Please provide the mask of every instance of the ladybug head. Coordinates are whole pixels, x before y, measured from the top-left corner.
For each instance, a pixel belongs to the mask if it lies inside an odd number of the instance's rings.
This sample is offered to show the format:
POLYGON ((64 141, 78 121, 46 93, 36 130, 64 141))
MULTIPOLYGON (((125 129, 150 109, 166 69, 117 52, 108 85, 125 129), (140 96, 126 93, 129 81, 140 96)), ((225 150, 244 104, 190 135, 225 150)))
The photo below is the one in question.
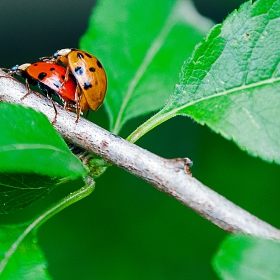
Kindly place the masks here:
POLYGON ((31 64, 30 63, 26 63, 21 65, 16 65, 12 67, 8 73, 8 74, 12 74, 25 71, 31 64))
POLYGON ((18 71, 19 65, 14 65, 16 66, 11 67, 10 71, 9 72, 9 73, 18 71))

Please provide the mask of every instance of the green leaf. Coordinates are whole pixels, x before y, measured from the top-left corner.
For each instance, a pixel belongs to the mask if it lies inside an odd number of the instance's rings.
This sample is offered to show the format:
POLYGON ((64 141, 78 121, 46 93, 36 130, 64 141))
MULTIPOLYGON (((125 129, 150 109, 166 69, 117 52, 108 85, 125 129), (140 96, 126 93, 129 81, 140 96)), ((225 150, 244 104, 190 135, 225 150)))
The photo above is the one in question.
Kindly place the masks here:
POLYGON ((179 83, 176 87, 174 93, 164 108, 133 135, 129 137, 134 141, 153 127, 168 119, 177 115, 189 115, 201 124, 205 124, 218 133, 222 134, 225 138, 232 139, 243 149, 248 151, 251 155, 259 156, 268 161, 280 162, 280 69, 279 65, 280 51, 280 0, 260 0, 253 3, 249 2, 242 5, 238 11, 234 11, 221 25, 216 25, 203 43, 198 46, 190 59, 186 61, 182 69, 179 83))
POLYGON ((197 13, 190 1, 184 0, 157 0, 151 1, 125 0, 120 2, 112 0, 99 1, 91 17, 89 27, 80 44, 82 48, 94 54, 100 59, 106 70, 108 77, 108 91, 105 102, 110 122, 110 130, 116 135, 127 120, 162 108, 173 89, 178 77, 178 73, 184 60, 190 55, 196 43, 199 42, 213 24, 197 13))
POLYGON ((12 280, 33 279, 51 279, 46 269, 47 263, 43 254, 37 243, 36 238, 34 231, 27 235, 21 243, 17 245, 17 250, 11 255, 9 255, 9 251, 15 243, 14 242, 25 229, 27 225, 22 225, 18 226, 1 226, 0 229, 0 280, 6 280, 14 279, 12 280))
POLYGON ((263 280, 267 279, 272 280, 276 280, 280 279, 280 243, 275 241, 256 238, 248 236, 232 235, 225 239, 218 250, 213 259, 213 266, 216 272, 220 277, 221 279, 256 280, 263 280))
POLYGON ((80 161, 72 154, 64 141, 52 126, 44 115, 29 108, 25 108, 21 106, 1 103, 0 106, 0 119, 1 125, 0 148, 0 213, 8 213, 27 206, 46 194, 60 183, 68 180, 72 180, 85 175, 86 171, 80 161))
POLYGON ((8 174, 0 173, 0 214, 6 214, 28 206, 40 198, 44 196, 60 183, 58 179, 54 179, 47 176, 24 174, 8 174))
POLYGON ((91 194, 95 187, 95 181, 89 176, 84 178, 85 185, 81 188, 65 197, 55 204, 54 204, 30 222, 20 225, 0 226, 0 279, 47 279, 51 278, 47 275, 45 259, 36 243, 36 230, 53 216, 72 204, 81 200, 91 194))
POLYGON ((30 108, 26 108, 19 105, 3 104, 0 104, 0 121, 1 125, 0 146, 0 172, 5 173, 21 173, 46 175, 52 178, 58 177, 60 178, 75 179, 87 173, 81 162, 72 154, 64 141, 60 136, 53 128, 51 124, 43 114, 37 112, 30 108))

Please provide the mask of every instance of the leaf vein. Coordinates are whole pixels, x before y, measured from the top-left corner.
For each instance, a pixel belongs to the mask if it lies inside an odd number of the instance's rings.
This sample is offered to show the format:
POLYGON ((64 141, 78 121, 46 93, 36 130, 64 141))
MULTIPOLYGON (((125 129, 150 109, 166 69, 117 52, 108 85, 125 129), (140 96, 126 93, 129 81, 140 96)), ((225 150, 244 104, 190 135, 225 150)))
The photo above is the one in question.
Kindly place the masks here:
POLYGON ((280 82, 280 77, 275 77, 277 78, 272 78, 268 79, 258 82, 246 85, 244 85, 244 84, 239 87, 237 87, 219 92, 211 95, 205 96, 201 98, 194 100, 188 103, 174 109, 169 112, 170 115, 174 115, 177 112, 183 109, 196 104, 200 102, 208 100, 214 98, 237 92, 244 90, 247 90, 256 87, 258 87, 269 84, 273 84, 277 82, 280 82))
POLYGON ((62 150, 55 147, 56 146, 41 144, 11 144, 13 145, 1 146, 0 149, 0 153, 2 152, 6 152, 18 150, 33 150, 37 149, 42 150, 49 150, 58 151, 62 153, 65 153, 65 151, 62 151, 62 150))
POLYGON ((154 40, 151 45, 149 49, 148 49, 144 58, 141 64, 135 74, 129 85, 124 97, 121 107, 119 111, 113 131, 114 134, 117 134, 121 126, 121 120, 125 109, 132 95, 134 90, 139 82, 143 76, 146 70, 157 53, 160 48, 163 44, 166 38, 170 31, 176 23, 176 21, 173 14, 176 6, 177 6, 178 2, 179 1, 176 1, 171 12, 168 17, 158 35, 154 40))

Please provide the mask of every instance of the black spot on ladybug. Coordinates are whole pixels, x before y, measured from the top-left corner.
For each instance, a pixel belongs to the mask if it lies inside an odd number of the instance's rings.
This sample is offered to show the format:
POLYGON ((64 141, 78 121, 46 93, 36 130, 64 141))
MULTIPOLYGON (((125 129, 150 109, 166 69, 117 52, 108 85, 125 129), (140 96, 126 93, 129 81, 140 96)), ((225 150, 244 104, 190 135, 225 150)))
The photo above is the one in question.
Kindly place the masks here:
POLYGON ((74 69, 74 70, 77 75, 82 75, 84 71, 82 67, 79 66, 74 69))
POLYGON ((84 57, 82 53, 78 52, 77 55, 77 56, 79 59, 83 59, 84 57))
POLYGON ((92 58, 92 57, 89 53, 85 53, 86 56, 90 58, 92 58))
POLYGON ((36 63, 34 63, 33 66, 38 66, 38 64, 36 63))
POLYGON ((91 72, 95 72, 95 68, 94 67, 90 67, 89 70, 91 72))
POLYGON ((103 68, 100 62, 100 61, 97 60, 97 64, 99 68, 103 68))
POLYGON ((90 82, 86 82, 85 84, 84 82, 83 88, 86 90, 92 87, 92 84, 90 82))
POLYGON ((61 76, 62 80, 65 80, 65 76, 63 75, 61 76))
POLYGON ((62 84, 60 81, 57 81, 53 83, 55 87, 59 88, 62 84))
POLYGON ((48 74, 44 72, 40 72, 42 73, 39 73, 38 78, 39 80, 43 80, 47 75, 48 74))
POLYGON ((50 71, 54 71, 55 69, 56 68, 52 67, 51 66, 50 71))

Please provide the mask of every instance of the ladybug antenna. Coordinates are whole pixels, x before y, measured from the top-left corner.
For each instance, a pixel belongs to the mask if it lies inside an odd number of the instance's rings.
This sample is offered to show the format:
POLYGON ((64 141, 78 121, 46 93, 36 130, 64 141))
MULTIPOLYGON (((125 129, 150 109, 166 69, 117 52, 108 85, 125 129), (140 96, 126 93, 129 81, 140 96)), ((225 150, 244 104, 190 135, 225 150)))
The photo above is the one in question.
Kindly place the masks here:
MULTIPOLYGON (((9 68, 0 68, 0 70, 4 71, 8 73, 8 72, 12 70, 9 68)), ((0 77, 4 77, 2 76, 0 76, 0 77)))

